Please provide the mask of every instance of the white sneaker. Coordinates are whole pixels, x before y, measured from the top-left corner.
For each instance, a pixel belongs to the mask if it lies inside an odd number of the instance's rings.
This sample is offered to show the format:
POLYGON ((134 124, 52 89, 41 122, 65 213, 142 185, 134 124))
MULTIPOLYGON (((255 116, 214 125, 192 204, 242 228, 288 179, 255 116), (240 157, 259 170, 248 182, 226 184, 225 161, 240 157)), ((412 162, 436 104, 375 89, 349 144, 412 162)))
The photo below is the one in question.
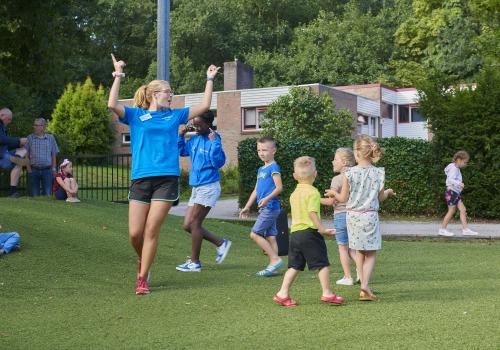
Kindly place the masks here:
POLYGON ((471 228, 467 228, 462 230, 462 234, 465 236, 473 236, 478 235, 478 232, 476 232, 470 229, 471 228))
POLYGON ((353 279, 349 277, 344 277, 341 279, 336 281, 336 284, 339 285, 343 285, 352 286, 353 284, 353 279))
POLYGON ((177 266, 176 269, 176 270, 184 272, 201 272, 201 263, 195 263, 190 259, 188 259, 185 263, 177 266))
POLYGON ((224 239, 222 245, 218 247, 217 248, 216 264, 221 264, 224 260, 228 253, 232 243, 231 241, 224 239))
POLYGON ((446 237, 454 236, 454 233, 450 231, 449 231, 446 229, 440 228, 442 229, 439 229, 438 235, 443 236, 448 236, 446 237))

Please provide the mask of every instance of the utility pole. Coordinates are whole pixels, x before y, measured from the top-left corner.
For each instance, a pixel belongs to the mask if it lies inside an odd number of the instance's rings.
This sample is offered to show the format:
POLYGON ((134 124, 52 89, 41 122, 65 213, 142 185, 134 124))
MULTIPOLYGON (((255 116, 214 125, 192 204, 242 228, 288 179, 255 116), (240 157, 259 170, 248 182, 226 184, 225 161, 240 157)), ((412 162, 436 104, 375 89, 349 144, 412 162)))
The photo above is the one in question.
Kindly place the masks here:
POLYGON ((170 55, 169 46, 170 42, 169 38, 170 20, 170 0, 158 0, 157 21, 157 79, 162 80, 169 80, 169 53, 170 55))

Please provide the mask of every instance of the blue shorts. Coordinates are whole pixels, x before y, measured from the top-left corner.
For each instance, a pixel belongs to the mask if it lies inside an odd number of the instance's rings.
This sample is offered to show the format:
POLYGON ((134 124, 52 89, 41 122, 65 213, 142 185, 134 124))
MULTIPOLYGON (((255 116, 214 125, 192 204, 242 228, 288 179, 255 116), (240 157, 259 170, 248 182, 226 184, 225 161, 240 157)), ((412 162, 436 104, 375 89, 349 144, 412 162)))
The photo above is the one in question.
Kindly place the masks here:
POLYGON ((263 208, 259 210, 259 214, 255 223, 252 229, 252 232, 260 236, 264 237, 277 236, 277 231, 276 222, 279 215, 281 211, 280 209, 273 209, 263 208))
POLYGON ((8 150, 2 155, 0 156, 3 158, 0 158, 0 167, 1 169, 10 170, 15 167, 15 164, 11 162, 10 157, 11 157, 15 155, 15 150, 8 150))
POLYGON ((189 208, 195 204, 201 205, 205 207, 214 207, 221 194, 221 188, 220 183, 221 182, 217 181, 212 183, 198 186, 192 187, 192 192, 188 204, 189 208))
POLYGON ((347 212, 340 212, 342 213, 335 214, 333 224, 336 231, 336 233, 335 237, 338 245, 348 245, 348 236, 347 227, 346 216, 347 212))

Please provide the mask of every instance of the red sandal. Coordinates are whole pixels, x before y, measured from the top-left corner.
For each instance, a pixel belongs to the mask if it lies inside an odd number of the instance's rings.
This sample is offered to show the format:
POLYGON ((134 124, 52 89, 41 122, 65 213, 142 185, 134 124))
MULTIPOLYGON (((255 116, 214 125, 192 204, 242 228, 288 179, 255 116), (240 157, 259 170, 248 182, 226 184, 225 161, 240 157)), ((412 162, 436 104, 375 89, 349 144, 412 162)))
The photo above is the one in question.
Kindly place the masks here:
POLYGON ((285 298, 282 298, 277 295, 276 294, 273 298, 273 301, 285 307, 293 307, 297 306, 297 302, 289 297, 285 298))
POLYGON ((344 303, 345 299, 342 297, 338 296, 335 294, 331 295, 333 296, 328 297, 322 296, 320 299, 322 302, 332 304, 338 305, 342 305, 344 303))

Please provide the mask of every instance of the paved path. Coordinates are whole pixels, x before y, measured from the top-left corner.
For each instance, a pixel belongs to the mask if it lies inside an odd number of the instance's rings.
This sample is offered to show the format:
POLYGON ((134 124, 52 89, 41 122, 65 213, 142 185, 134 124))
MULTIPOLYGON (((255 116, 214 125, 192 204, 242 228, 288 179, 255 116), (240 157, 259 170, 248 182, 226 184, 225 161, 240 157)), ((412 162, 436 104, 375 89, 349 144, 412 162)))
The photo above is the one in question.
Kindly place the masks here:
MULTIPOLYGON (((410 221, 384 221, 381 222, 381 229, 383 236, 398 238, 438 237, 438 231, 440 222, 410 221)), ((461 224, 449 224, 448 229, 456 233, 454 237, 439 237, 449 239, 500 239, 500 224, 486 223, 473 223, 469 225, 471 229, 478 232, 479 236, 461 236, 461 224)), ((213 218, 231 220, 240 220, 238 217, 238 206, 237 199, 226 199, 224 200, 219 200, 214 208, 209 212, 207 218, 213 218)), ((183 216, 186 210, 187 203, 184 202, 171 209, 170 214, 179 216, 183 216)), ((323 224, 328 227, 332 227, 332 220, 323 220, 323 224)), ((249 219, 255 221, 255 217, 249 219)))

